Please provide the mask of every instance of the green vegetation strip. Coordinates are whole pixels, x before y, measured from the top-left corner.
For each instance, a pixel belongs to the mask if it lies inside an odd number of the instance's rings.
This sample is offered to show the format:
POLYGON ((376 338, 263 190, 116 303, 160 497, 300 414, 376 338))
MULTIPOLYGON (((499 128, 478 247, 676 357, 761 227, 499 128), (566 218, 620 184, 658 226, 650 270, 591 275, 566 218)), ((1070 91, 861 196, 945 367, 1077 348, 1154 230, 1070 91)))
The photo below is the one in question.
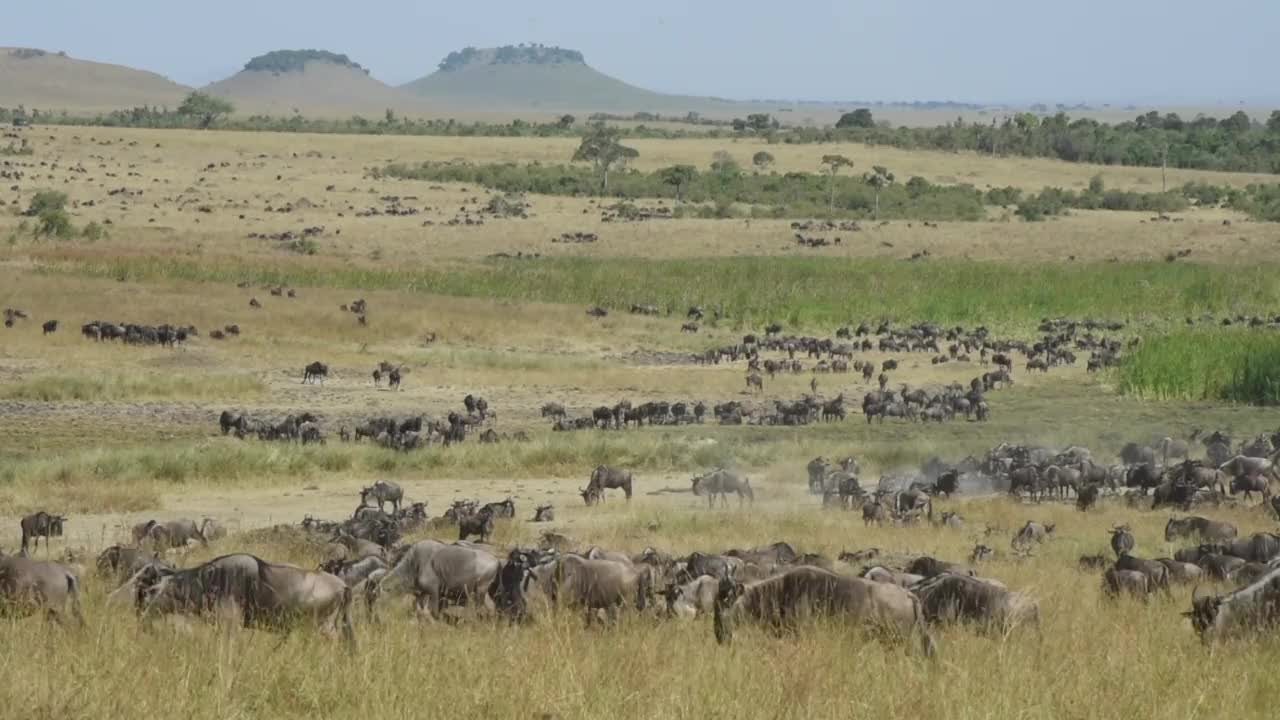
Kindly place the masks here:
POLYGON ((1004 324, 1028 323, 1055 316, 1166 319, 1203 313, 1270 313, 1280 306, 1280 266, 1233 267, 1179 263, 1121 263, 1021 265, 954 260, 911 263, 886 259, 848 259, 793 257, 756 257, 666 260, 570 258, 490 261, 447 267, 400 270, 332 266, 299 259, 274 267, 215 259, 125 258, 67 261, 59 267, 68 272, 127 281, 176 280, 424 292, 441 295, 604 306, 623 312, 634 303, 653 303, 667 313, 683 315, 688 306, 699 305, 740 327, 755 327, 767 321, 785 322, 789 327, 827 327, 867 319, 1004 324))
POLYGON ((1213 400, 1264 405, 1280 405, 1280 334, 1224 330, 1214 331, 1184 331, 1152 339, 1128 356, 1118 372, 1120 390, 1128 394, 1151 399, 1188 400, 1213 400))

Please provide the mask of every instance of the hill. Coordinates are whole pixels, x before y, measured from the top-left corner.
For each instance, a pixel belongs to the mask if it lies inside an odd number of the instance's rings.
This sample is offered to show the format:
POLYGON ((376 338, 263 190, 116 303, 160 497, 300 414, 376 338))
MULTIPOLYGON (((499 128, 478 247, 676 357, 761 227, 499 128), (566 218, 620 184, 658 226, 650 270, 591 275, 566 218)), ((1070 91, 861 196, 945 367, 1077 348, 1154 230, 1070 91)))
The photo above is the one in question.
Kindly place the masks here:
POLYGON ((431 105, 463 110, 508 111, 566 111, 619 113, 648 112, 671 114, 689 112, 742 111, 743 104, 712 98, 664 94, 636 87, 591 68, 579 51, 536 45, 522 45, 480 49, 470 47, 451 53, 439 63, 437 70, 429 75, 401 86, 403 90, 430 101, 431 105))
POLYGON ((177 107, 190 89, 158 74, 129 67, 72 58, 64 54, 29 48, 0 48, 0 106, 10 107, 22 104, 30 108, 76 111, 99 111, 141 106, 158 106, 177 107))
POLYGON ((205 92, 232 100, 240 113, 291 114, 296 111, 306 114, 354 113, 379 114, 388 108, 403 112, 421 109, 423 101, 370 77, 368 70, 344 55, 321 50, 280 50, 252 58, 239 73, 205 87, 205 92))

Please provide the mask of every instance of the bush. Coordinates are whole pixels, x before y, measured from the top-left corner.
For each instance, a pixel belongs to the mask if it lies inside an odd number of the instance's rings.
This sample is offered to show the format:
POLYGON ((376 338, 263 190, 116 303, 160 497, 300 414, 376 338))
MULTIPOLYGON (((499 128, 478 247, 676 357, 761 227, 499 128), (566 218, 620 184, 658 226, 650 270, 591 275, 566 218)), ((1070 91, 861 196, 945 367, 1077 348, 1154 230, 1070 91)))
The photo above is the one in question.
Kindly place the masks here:
POLYGON ((96 222, 90 222, 82 229, 81 233, 84 238, 89 241, 96 241, 106 237, 107 233, 104 227, 96 222))
POLYGON ((39 215, 35 231, 36 237, 54 237, 60 239, 65 239, 74 236, 76 232, 69 215, 65 210, 58 209, 45 211, 39 215))

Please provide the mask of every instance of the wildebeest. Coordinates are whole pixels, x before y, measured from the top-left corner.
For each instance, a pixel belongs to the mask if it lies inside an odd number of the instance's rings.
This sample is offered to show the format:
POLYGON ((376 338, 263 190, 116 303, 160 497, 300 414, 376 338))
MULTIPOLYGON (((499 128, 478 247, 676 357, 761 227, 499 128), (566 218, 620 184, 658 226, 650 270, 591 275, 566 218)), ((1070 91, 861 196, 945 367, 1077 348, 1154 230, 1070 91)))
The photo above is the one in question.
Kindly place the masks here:
POLYGON ((23 556, 0 556, 0 609, 18 613, 44 611, 49 619, 61 622, 68 611, 79 625, 84 625, 79 598, 80 583, 74 572, 66 566, 58 563, 33 560, 23 556))
POLYGON ((736 493, 739 498, 739 506, 742 506, 744 499, 749 499, 753 504, 754 496, 749 479, 735 472, 721 468, 717 468, 711 472, 692 478, 692 491, 695 496, 707 496, 709 508, 714 506, 715 497, 719 495, 723 506, 727 506, 727 494, 736 493))
POLYGON ((973 570, 961 564, 939 560, 930 556, 921 556, 910 562, 905 568, 906 572, 928 578, 946 573, 970 576, 975 574, 973 570))
POLYGON ((1104 572, 1103 585, 1103 591, 1108 597, 1117 598, 1122 594, 1128 594, 1145 600, 1149 596, 1153 589, 1147 575, 1135 570, 1124 570, 1113 567, 1104 572))
POLYGON ((1203 642, 1208 643, 1239 636, 1254 637, 1261 631, 1273 629, 1280 620, 1280 569, 1275 569, 1245 587, 1224 595, 1212 595, 1200 596, 1193 591, 1192 610, 1183 614, 1191 619, 1193 626, 1203 642))
POLYGON ((57 319, 47 321, 42 324, 42 335, 47 335, 56 332, 59 323, 57 319))
POLYGON ((1280 536, 1270 533, 1255 533, 1246 538, 1215 545, 1201 545, 1202 549, 1211 548, 1219 552, 1253 562, 1267 563, 1280 556, 1280 536))
POLYGON ((549 504, 543 504, 545 505, 540 505, 535 508, 535 515, 531 522, 553 522, 555 518, 554 509, 553 505, 549 504))
POLYGON ((599 499, 603 499, 604 495, 603 491, 609 489, 622 489, 628 502, 631 498, 633 490, 633 475, 631 471, 606 465, 599 465, 592 472, 587 488, 588 490, 595 489, 599 499))
POLYGON ((429 620, 437 619, 449 602, 464 605, 484 597, 499 569, 499 561, 489 551, 467 544, 447 544, 432 540, 423 540, 411 546, 396 565, 378 583, 371 583, 367 596, 371 609, 376 598, 389 592, 411 592, 415 597, 418 617, 429 620))
POLYGON ((1118 570, 1127 570, 1140 572, 1147 578, 1149 590, 1153 592, 1157 589, 1164 590, 1167 594, 1170 590, 1169 575, 1168 569, 1164 564, 1157 561, 1138 558, 1125 552, 1120 554, 1113 567, 1118 570))
POLYGON ((587 625, 592 623, 598 610, 604 610, 611 621, 616 620, 619 610, 630 600, 638 611, 644 611, 652 594, 650 574, 647 568, 637 568, 629 563, 612 560, 595 560, 573 555, 567 555, 555 560, 550 570, 550 585, 548 592, 554 604, 585 609, 587 625))
POLYGON ((208 542, 201 532, 201 527, 194 520, 183 518, 162 522, 152 520, 135 525, 131 531, 135 542, 140 544, 147 542, 160 549, 177 548, 187 547, 190 542, 195 541, 204 546, 208 542))
POLYGON ((40 537, 45 538, 47 551, 50 537, 61 537, 63 533, 63 527, 66 517, 61 515, 54 515, 42 510, 26 516, 21 519, 20 524, 22 536, 21 541, 21 553, 26 554, 29 548, 29 544, 33 539, 37 549, 40 537))
POLYGON ((316 361, 305 366, 304 371, 303 383, 314 383, 318 382, 322 384, 328 373, 328 366, 322 362, 316 361))
POLYGON ((1166 524, 1165 533, 1165 540, 1171 542, 1182 537, 1198 537, 1209 542, 1234 540, 1237 536, 1237 528, 1229 523, 1211 520, 1200 516, 1190 516, 1180 519, 1170 518, 1166 524))
POLYGON ((131 576, 153 562, 159 562, 159 557, 157 553, 147 551, 143 549, 116 545, 107 548, 97 557, 96 564, 97 571, 101 574, 112 576, 118 579, 123 579, 131 576))
POLYGON ((367 505, 369 497, 376 500, 379 510, 384 510, 386 503, 391 503, 393 514, 399 512, 400 503, 403 499, 403 492, 399 484, 389 481, 378 480, 373 485, 360 489, 360 500, 361 506, 367 505))
POLYGON ((528 585, 534 578, 532 570, 537 560, 538 552, 515 548, 509 554, 489 585, 487 592, 496 609, 512 622, 524 622, 529 619, 525 595, 528 585))
POLYGON ((671 583, 664 592, 668 616, 684 619, 694 619, 700 615, 714 613, 714 605, 719 586, 719 578, 708 575, 702 575, 683 584, 671 583))
POLYGON ((233 613, 244 626, 287 627, 290 620, 305 616, 316 622, 324 633, 333 635, 340 633, 350 649, 354 650, 355 638, 351 615, 352 592, 342 580, 328 573, 308 571, 292 565, 270 563, 250 554, 234 554, 220 557, 190 569, 173 571, 153 565, 143 570, 137 579, 136 604, 140 618, 146 620, 168 614, 201 614, 211 612, 233 613))
POLYGON ((1117 557, 1132 551, 1135 545, 1135 540, 1128 525, 1114 526, 1110 531, 1111 536, 1110 543, 1112 549, 1117 557))
POLYGON ((482 543, 486 543, 494 530, 494 512, 491 507, 486 506, 474 513, 458 518, 459 541, 465 540, 472 535, 477 535, 482 543))
POLYGON ((894 585, 839 575, 813 567, 798 567, 781 574, 745 585, 730 578, 721 579, 714 607, 714 629, 717 640, 722 644, 731 641, 734 623, 740 616, 781 630, 806 615, 848 618, 871 630, 892 635, 900 639, 915 637, 923 654, 930 657, 935 653, 935 645, 927 630, 920 600, 906 590, 894 585))
POLYGON ((1039 624, 1039 606, 1034 600, 1022 593, 1008 591, 988 582, 970 576, 945 573, 925 580, 910 589, 920 599, 926 620, 932 622, 961 620, 979 623, 986 628, 1005 633, 1024 623, 1039 624))
POLYGON ((1056 527, 1055 523, 1044 524, 1034 521, 1028 521, 1014 536, 1011 542, 1012 547, 1016 550, 1027 550, 1033 545, 1042 543, 1051 537, 1056 527))

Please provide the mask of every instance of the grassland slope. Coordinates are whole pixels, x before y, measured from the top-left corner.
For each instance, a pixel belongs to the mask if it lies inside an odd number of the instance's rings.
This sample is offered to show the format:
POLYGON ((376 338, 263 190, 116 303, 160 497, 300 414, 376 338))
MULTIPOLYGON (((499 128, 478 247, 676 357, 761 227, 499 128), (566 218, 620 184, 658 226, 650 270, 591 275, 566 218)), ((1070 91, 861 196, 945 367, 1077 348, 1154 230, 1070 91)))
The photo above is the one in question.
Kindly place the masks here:
POLYGON ((24 105, 28 108, 79 110, 108 110, 145 105, 176 107, 190 89, 158 74, 130 67, 73 58, 65 54, 27 48, 0 47, 0 106, 24 105))

